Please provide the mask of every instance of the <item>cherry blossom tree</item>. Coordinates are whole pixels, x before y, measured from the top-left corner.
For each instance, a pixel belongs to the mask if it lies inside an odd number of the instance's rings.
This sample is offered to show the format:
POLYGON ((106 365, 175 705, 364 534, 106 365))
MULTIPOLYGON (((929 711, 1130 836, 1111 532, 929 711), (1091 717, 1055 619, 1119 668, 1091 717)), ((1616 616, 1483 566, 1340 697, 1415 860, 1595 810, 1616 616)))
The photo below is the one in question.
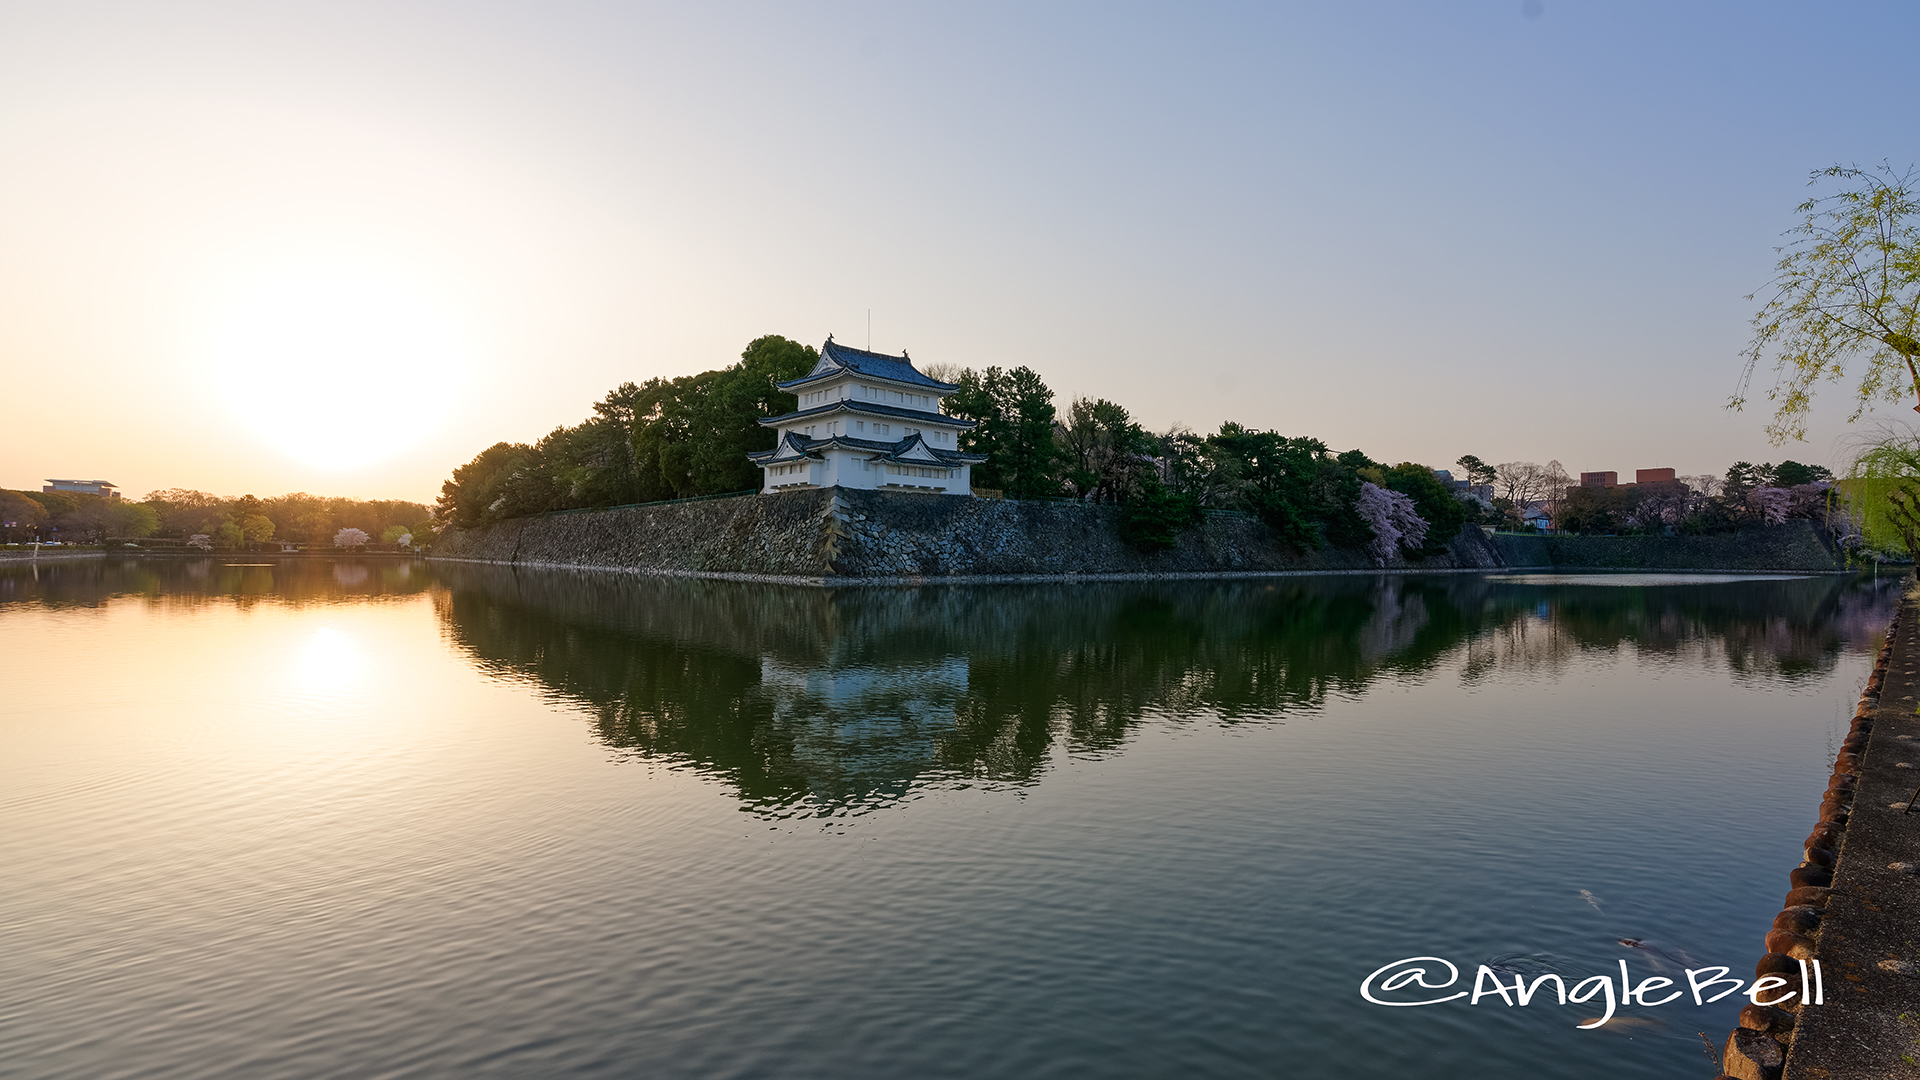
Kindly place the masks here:
POLYGON ((1784 524, 1794 503, 1793 493, 1787 489, 1775 487, 1759 487, 1750 492, 1748 500, 1764 525, 1773 526, 1784 524))
POLYGON ((358 528, 347 527, 339 530, 332 539, 335 547, 346 548, 361 547, 367 544, 370 538, 369 534, 358 528))
POLYGON ((1410 549, 1417 548, 1424 542, 1429 525, 1417 512, 1411 498, 1363 480, 1355 506, 1357 513, 1371 528, 1374 535, 1367 548, 1379 565, 1383 566, 1403 547, 1410 549))

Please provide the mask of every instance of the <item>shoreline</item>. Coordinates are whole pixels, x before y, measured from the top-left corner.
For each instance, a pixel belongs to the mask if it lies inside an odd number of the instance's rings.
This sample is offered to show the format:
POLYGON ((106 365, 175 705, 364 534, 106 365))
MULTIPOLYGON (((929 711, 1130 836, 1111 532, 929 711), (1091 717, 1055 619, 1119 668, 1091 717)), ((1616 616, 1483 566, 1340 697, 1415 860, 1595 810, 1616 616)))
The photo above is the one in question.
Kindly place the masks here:
POLYGON ((1381 567, 1310 567, 1294 569, 1248 569, 972 574, 783 574, 625 566, 538 560, 510 560, 388 552, 192 552, 144 550, 95 550, 30 554, 0 551, 0 568, 112 559, 173 559, 239 560, 282 563, 329 561, 426 562, 654 577, 697 579, 812 587, 1051 584, 1281 579, 1338 576, 1397 576, 1478 574, 1492 576, 1572 575, 1598 577, 1650 574, 1795 578, 1871 573, 1873 568, 1819 569, 1796 567, 1696 567, 1544 566, 1513 565, 1424 567, 1405 563, 1381 567))
POLYGON ((1514 566, 1425 568, 1405 565, 1371 568, 1315 568, 1284 570, 1256 570, 1105 572, 1037 574, 907 575, 782 575, 727 571, 703 571, 522 560, 518 561, 428 556, 426 562, 660 577, 702 579, 820 587, 860 586, 1100 583, 1105 582, 1238 580, 1336 576, 1392 576, 1473 574, 1486 575, 1574 574, 1602 576, 1654 573, 1706 576, 1743 575, 1788 578, 1865 573, 1861 570, 1760 569, 1742 568, 1709 569, 1691 568, 1545 567, 1514 566))
POLYGON ((420 560, 425 558, 420 552, 259 552, 187 551, 163 549, 129 549, 103 550, 41 552, 34 554, 0 551, 0 565, 86 559, 129 558, 176 558, 265 560, 286 561, 356 559, 367 559, 383 561, 420 560))
POLYGON ((1830 973, 1828 1003, 1811 1007, 1745 1005, 1722 1053, 1723 1080, 1879 1080, 1900 1074, 1920 1038, 1907 1013, 1920 990, 1920 967, 1911 945, 1911 929, 1920 919, 1920 892, 1913 840, 1920 832, 1920 817, 1908 811, 1920 792, 1920 672, 1911 667, 1920 657, 1920 598, 1903 598, 1860 697, 1847 738, 1835 756, 1828 788, 1799 865, 1788 874, 1791 888, 1763 943, 1767 952, 1755 966, 1756 976, 1794 972, 1802 961, 1819 960, 1830 973))
POLYGON ((15 564, 31 564, 47 562, 59 562, 106 558, 117 553, 101 550, 71 552, 61 551, 36 553, 0 551, 0 565, 15 564))
POLYGON ((1144 551, 1124 541, 1125 522, 1119 509, 1107 504, 995 501, 825 489, 769 496, 537 515, 442 532, 432 545, 429 560, 811 584, 852 583, 1195 580, 1312 574, 1361 574, 1512 570, 1749 573, 1845 573, 1853 570, 1811 522, 1799 521, 1764 530, 1696 537, 1490 537, 1471 524, 1425 555, 1400 551, 1382 562, 1361 549, 1299 549, 1252 516, 1209 515, 1177 535, 1171 548, 1144 551))

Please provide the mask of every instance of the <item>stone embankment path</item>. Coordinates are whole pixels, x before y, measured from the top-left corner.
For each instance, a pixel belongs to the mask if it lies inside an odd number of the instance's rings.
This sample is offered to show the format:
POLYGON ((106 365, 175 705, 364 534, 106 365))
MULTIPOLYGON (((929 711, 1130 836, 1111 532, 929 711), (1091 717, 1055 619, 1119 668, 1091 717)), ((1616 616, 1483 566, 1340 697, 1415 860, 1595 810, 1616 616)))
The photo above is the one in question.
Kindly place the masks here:
POLYGON ((1741 1028, 1728 1039, 1723 1060, 1724 1075, 1742 1080, 1920 1080, 1920 804, 1920 701, 1920 606, 1911 594, 1900 608, 1881 659, 1864 692, 1849 736, 1836 756, 1833 775, 1801 866, 1792 871, 1787 905, 1766 937, 1767 954, 1756 971, 1788 971, 1790 960, 1818 958, 1824 973, 1824 1004, 1781 1009, 1748 1005, 1741 1011, 1741 1028))

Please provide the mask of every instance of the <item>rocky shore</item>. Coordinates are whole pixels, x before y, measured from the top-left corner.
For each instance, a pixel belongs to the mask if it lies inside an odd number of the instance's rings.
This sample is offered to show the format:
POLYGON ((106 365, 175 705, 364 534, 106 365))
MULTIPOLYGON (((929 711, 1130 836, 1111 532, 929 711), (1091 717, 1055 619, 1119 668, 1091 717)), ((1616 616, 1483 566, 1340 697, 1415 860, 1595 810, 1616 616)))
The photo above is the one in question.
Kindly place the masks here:
POLYGON ((1804 848, 1804 860, 1789 873, 1790 891, 1764 940, 1765 954, 1755 967, 1756 976, 1781 975, 1787 984, 1774 993, 1799 988, 1802 964, 1818 960, 1824 976, 1824 1003, 1803 1007, 1797 994, 1782 1005, 1747 1004, 1723 1051, 1723 1077, 1751 1080, 1872 1080, 1920 1075, 1920 955, 1913 928, 1920 924, 1920 809, 1912 806, 1920 780, 1920 626, 1916 626, 1916 600, 1911 594, 1901 607, 1858 704, 1848 737, 1837 754, 1828 788, 1804 848))

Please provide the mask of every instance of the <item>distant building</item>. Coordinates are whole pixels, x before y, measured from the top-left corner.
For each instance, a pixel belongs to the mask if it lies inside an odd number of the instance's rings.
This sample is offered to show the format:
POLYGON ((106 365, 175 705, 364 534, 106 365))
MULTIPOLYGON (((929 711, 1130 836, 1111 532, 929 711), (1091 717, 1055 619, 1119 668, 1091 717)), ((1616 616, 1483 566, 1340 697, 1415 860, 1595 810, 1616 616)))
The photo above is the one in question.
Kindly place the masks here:
POLYGON ((1637 470, 1636 475, 1636 484, 1640 487, 1672 495, 1683 493, 1686 489, 1685 483, 1676 477, 1676 470, 1670 468, 1659 469, 1637 470))
POLYGON ((940 401, 960 388, 922 375, 904 353, 898 357, 849 348, 827 339, 815 368, 802 378, 777 385, 798 395, 798 411, 758 421, 777 430, 778 441, 772 450, 749 453, 747 457, 764 471, 762 493, 828 487, 914 491, 952 495, 972 495, 970 468, 987 460, 985 455, 958 450, 957 435, 976 426, 976 422, 940 413, 940 401))
POLYGON ((1630 487, 1649 484, 1672 485, 1680 483, 1676 477, 1676 470, 1671 468, 1636 470, 1634 482, 1622 484, 1618 480, 1618 474, 1612 471, 1596 472, 1581 472, 1579 487, 1630 487))
POLYGON ((1433 475, 1442 485, 1458 494, 1472 499, 1490 508, 1495 493, 1491 484, 1474 485, 1468 480, 1454 478, 1448 469, 1433 469, 1433 475))
POLYGON ((106 481, 99 480, 46 479, 42 491, 48 493, 58 492, 87 494, 113 498, 122 498, 116 485, 106 481))

